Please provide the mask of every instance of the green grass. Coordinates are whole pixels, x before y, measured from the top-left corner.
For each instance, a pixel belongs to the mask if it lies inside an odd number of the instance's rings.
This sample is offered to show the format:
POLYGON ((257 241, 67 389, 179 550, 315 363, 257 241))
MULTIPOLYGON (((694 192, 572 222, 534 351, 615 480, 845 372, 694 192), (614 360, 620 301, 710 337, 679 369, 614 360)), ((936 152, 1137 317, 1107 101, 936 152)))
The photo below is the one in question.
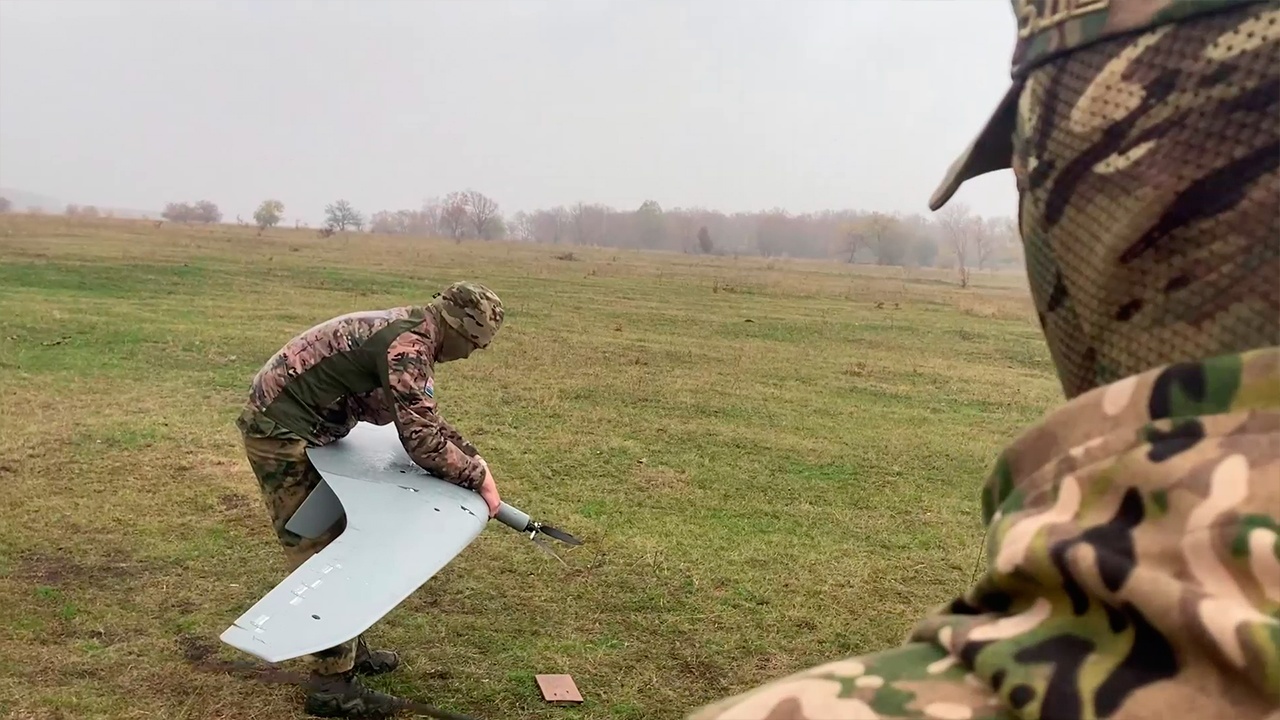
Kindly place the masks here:
POLYGON ((981 544, 978 491, 998 449, 1060 397, 1023 283, 1016 276, 975 274, 975 286, 961 291, 943 271, 859 268, 833 263, 647 254, 586 247, 564 262, 553 247, 360 236, 320 239, 307 232, 178 227, 9 216, 0 218, 0 478, 0 716, 19 718, 302 718, 297 688, 209 670, 214 662, 247 659, 217 642, 218 633, 284 576, 284 565, 233 424, 253 371, 293 333, 337 313, 427 300, 444 283, 469 277, 492 286, 506 302, 508 322, 492 349, 437 369, 439 406, 490 460, 504 498, 586 540, 560 565, 505 528, 491 527, 445 570, 373 627, 372 640, 400 649, 407 667, 371 683, 482 718, 676 718, 700 704, 822 661, 898 643, 916 616, 965 588, 981 544), (538 673, 572 673, 587 702, 577 708, 544 704, 532 679, 538 673))

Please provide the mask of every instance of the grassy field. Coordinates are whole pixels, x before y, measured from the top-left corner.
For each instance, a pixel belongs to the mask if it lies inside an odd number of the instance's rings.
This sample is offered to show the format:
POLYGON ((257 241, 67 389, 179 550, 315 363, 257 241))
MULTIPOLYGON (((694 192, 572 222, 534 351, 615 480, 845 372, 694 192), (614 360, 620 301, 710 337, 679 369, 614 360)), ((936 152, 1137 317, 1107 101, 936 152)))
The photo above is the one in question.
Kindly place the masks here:
POLYGON ((369 683, 480 718, 678 718, 692 707, 813 663, 897 643, 919 613, 961 591, 973 574, 981 543, 978 490, 999 447, 1061 397, 1024 286, 1018 276, 975 274, 975 286, 961 291, 948 273, 755 258, 703 258, 586 248, 563 260, 564 247, 356 236, 320 239, 310 232, 178 227, 0 215, 0 718, 302 718, 295 669, 255 670, 216 636, 284 575, 284 566, 233 425, 253 371, 291 335, 336 313, 417 302, 456 278, 483 281, 507 303, 507 323, 492 349, 437 369, 439 406, 490 460, 504 498, 586 540, 560 564, 496 523, 442 572, 374 627, 371 639, 400 650, 406 666, 369 683), (587 701, 579 707, 550 706, 532 681, 536 673, 572 673, 587 701))

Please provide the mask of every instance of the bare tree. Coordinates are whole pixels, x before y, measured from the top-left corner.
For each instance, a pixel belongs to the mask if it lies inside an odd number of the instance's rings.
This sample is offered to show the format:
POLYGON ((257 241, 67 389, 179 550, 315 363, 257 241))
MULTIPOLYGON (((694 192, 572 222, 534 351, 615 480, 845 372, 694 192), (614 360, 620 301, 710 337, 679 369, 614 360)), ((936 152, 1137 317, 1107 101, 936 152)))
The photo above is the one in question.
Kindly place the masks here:
POLYGON ((857 254, 862 248, 867 246, 868 240, 862 229, 858 223, 849 222, 844 225, 841 232, 842 253, 846 258, 846 263, 853 264, 857 254))
POLYGON ((937 213, 938 221, 946 241, 955 253, 957 270, 961 287, 966 288, 969 283, 968 257, 975 218, 971 214, 967 204, 952 202, 937 213))
POLYGON ((699 224, 699 220, 693 211, 677 208, 658 215, 661 230, 659 238, 660 247, 664 249, 678 249, 685 253, 693 253, 698 251, 697 239, 696 235, 699 224))
POLYGON ((866 225, 868 238, 877 258, 877 263, 881 265, 902 265, 906 255, 906 248, 902 240, 902 235, 897 218, 880 212, 874 212, 866 219, 866 225))
POLYGON ((571 226, 570 211, 562 206, 547 210, 540 210, 531 214, 533 235, 534 241, 546 243, 559 244, 564 240, 567 229, 571 226))
POLYGON ((478 191, 467 189, 462 194, 476 236, 486 240, 490 239, 497 232, 498 205, 495 201, 478 191))
POLYGON ((344 231, 349 227, 353 227, 358 230, 364 225, 364 218, 346 199, 340 199, 335 203, 327 205, 325 209, 327 227, 340 231, 344 231))
POLYGON ((792 216, 781 208, 775 208, 769 211, 757 215, 754 230, 755 245, 758 252, 765 257, 772 257, 781 256, 788 253, 795 236, 790 230, 792 216))
POLYGON ((441 231, 442 206, 438 200, 431 199, 424 202, 418 211, 411 216, 409 232, 413 234, 432 236, 438 235, 441 231))
POLYGON ((987 269, 989 261, 996 248, 997 238, 994 232, 994 220, 989 220, 976 215, 971 220, 970 224, 971 240, 978 271, 987 269))
POLYGON ((459 192, 451 192, 443 200, 440 217, 441 229, 451 238, 458 242, 462 240, 467 231, 469 216, 469 209, 466 196, 459 192))
POLYGON ((1017 220, 1013 217, 1004 216, 991 218, 987 222, 987 230, 993 239, 989 244, 987 257, 980 254, 979 262, 981 267, 986 266, 997 266, 1005 262, 1016 264, 1022 264, 1022 256, 1021 235, 1017 220))
POLYGON ((522 242, 536 242, 536 235, 535 216, 524 211, 517 211, 511 218, 511 226, 515 233, 516 238, 522 242))
POLYGON ((440 206, 433 201, 428 201, 418 210, 402 209, 393 211, 383 210, 374 214, 369 222, 371 232, 386 234, 398 234, 424 236, 430 236, 439 232, 440 206))
POLYGON ((613 221, 609 220, 610 210, 596 204, 587 204, 580 201, 567 211, 568 220, 573 229, 573 239, 576 244, 583 245, 604 244, 606 236, 610 231, 616 233, 615 227, 625 224, 620 217, 613 221))
POLYGON ((9 199, 4 197, 0 197, 0 213, 7 213, 11 211, 12 207, 12 203, 9 199))
POLYGON ((569 209, 563 206, 558 206, 547 213, 554 229, 554 241, 557 245, 562 241, 571 223, 571 214, 569 209))
POLYGON ((570 213, 571 220, 575 231, 575 243, 579 245, 583 245, 587 244, 587 230, 586 226, 587 206, 580 201, 571 208, 570 213))
POLYGON ((369 219, 370 233, 389 234, 398 234, 403 232, 403 225, 399 212, 394 212, 383 210, 374 213, 369 219))

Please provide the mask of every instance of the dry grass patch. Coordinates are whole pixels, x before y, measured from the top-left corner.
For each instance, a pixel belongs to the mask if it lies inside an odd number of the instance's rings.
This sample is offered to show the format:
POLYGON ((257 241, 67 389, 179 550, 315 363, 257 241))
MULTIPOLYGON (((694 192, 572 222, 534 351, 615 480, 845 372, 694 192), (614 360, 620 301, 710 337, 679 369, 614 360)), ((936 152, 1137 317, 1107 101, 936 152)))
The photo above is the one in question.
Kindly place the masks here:
POLYGON ((1015 277, 975 274, 973 288, 961 291, 943 273, 756 258, 707 258, 574 247, 574 261, 556 259, 566 248, 351 235, 322 239, 309 232, 251 230, 4 217, 0 261, 0 472, 7 496, 0 510, 0 718, 300 718, 295 667, 264 668, 216 641, 224 627, 284 576, 284 564, 232 425, 252 373, 287 338, 314 322, 351 310, 425 301, 443 284, 459 278, 481 279, 505 298, 509 323, 491 350, 438 370, 438 399, 445 414, 479 445, 494 468, 505 498, 586 540, 559 564, 505 528, 493 528, 374 628, 372 638, 401 650, 406 668, 373 684, 483 718, 672 719, 696 705, 811 664, 896 643, 916 616, 965 587, 981 542, 978 490, 998 449, 1060 396, 1024 290, 1015 277), (551 707, 540 701, 533 674, 571 672, 587 700, 580 708, 551 707))

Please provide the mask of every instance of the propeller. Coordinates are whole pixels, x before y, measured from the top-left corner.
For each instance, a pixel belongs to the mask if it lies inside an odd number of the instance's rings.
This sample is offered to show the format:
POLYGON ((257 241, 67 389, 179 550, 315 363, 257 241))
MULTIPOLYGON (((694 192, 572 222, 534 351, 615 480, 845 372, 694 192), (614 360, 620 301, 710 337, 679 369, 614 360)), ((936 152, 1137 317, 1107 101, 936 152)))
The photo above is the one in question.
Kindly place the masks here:
POLYGON ((558 528, 534 520, 526 513, 502 501, 498 513, 494 516, 497 520, 521 533, 528 533, 531 541, 541 549, 565 565, 563 560, 544 542, 540 540, 540 536, 545 536, 566 544, 570 546, 578 546, 583 543, 572 535, 558 528))

